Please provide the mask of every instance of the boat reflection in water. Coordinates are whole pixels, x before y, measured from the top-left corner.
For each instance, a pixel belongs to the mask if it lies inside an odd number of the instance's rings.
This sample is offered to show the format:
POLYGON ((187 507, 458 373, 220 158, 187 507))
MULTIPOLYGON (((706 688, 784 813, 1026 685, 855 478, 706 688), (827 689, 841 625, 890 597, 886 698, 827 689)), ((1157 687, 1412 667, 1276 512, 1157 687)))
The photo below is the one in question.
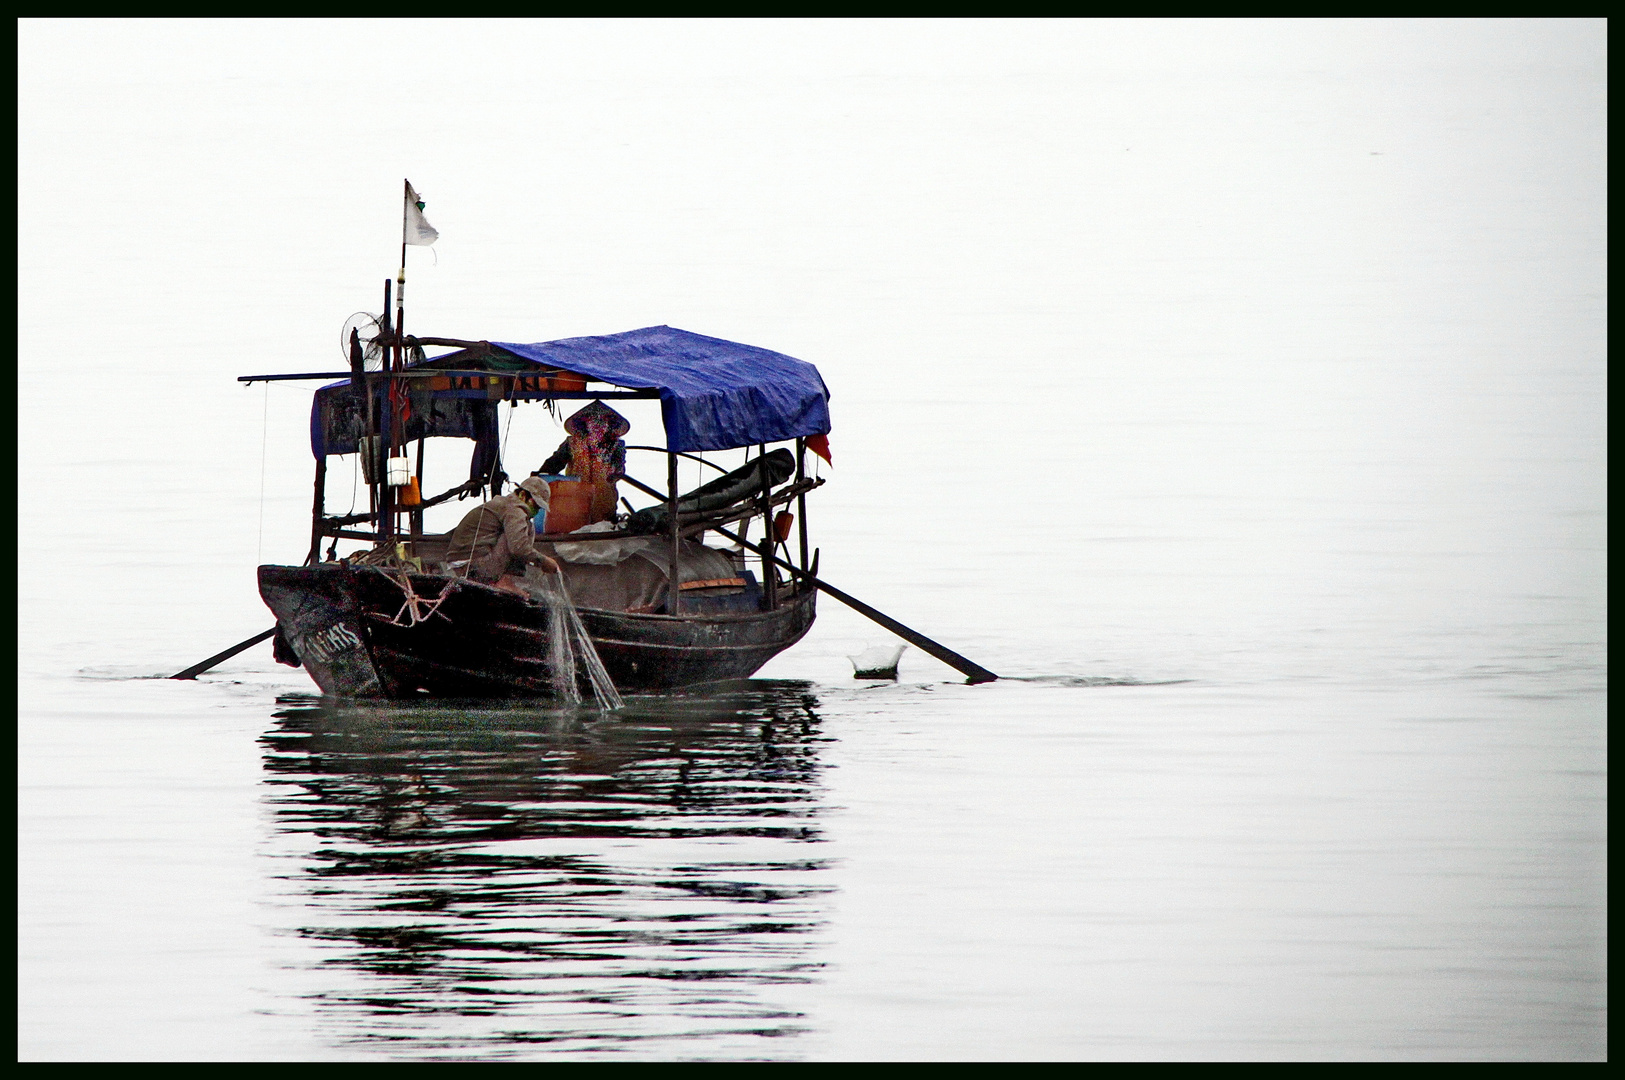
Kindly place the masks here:
POLYGON ((829 902, 830 878, 819 856, 821 798, 817 701, 805 683, 752 681, 630 701, 621 713, 438 703, 432 708, 287 699, 263 742, 279 851, 292 859, 289 925, 316 948, 312 991, 317 1023, 337 1047, 392 1056, 495 1059, 552 1054, 670 1057, 790 1057, 807 1020, 775 995, 818 977, 816 947, 829 902))

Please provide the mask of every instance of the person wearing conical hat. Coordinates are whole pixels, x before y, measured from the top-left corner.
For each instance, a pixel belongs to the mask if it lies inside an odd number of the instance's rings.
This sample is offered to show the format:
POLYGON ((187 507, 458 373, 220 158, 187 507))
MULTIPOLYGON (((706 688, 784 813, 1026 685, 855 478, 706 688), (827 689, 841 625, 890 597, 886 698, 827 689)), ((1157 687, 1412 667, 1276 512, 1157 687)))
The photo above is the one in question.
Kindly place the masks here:
POLYGON ((606 520, 613 516, 619 498, 615 482, 625 476, 626 446, 623 436, 630 430, 630 423, 620 414, 600 401, 595 401, 568 417, 564 424, 568 436, 534 474, 566 474, 593 485, 590 523, 606 520))

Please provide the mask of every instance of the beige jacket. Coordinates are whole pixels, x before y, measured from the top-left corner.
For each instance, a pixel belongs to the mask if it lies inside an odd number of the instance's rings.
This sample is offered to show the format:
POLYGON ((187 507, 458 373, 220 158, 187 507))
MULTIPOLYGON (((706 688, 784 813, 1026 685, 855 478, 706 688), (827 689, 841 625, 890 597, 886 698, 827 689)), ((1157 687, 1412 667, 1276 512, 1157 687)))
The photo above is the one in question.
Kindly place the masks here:
POLYGON ((528 563, 540 561, 544 554, 536 548, 534 525, 531 515, 517 494, 496 496, 468 513, 451 534, 447 556, 450 561, 477 560, 495 553, 499 546, 505 548, 505 555, 521 559, 528 563))

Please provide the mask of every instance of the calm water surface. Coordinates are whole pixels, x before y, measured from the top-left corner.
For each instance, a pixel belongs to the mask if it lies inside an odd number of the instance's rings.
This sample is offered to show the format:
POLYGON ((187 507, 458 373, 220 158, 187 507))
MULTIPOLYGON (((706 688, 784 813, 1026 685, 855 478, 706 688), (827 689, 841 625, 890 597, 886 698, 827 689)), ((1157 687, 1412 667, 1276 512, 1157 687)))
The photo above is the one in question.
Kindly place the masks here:
MULTIPOLYGON (((20 52, 19 609, 19 1056, 26 1060, 1048 1059, 1595 1060, 1606 1058, 1605 32, 1601 24, 299 24, 24 22, 20 52), (407 175, 443 240, 411 255, 413 326, 523 342, 664 323, 775 348, 818 364, 833 392, 835 466, 810 510, 825 577, 1008 678, 974 688, 912 649, 895 684, 855 682, 847 658, 888 635, 829 601, 808 638, 749 681, 632 700, 621 714, 463 703, 411 708, 329 702, 261 647, 188 684, 161 677, 269 625, 252 585, 256 562, 298 560, 309 540, 308 385, 239 388, 236 374, 333 368, 343 317, 376 301, 397 253, 389 212, 407 175), (409 75, 374 58, 378 41, 418 51, 427 32, 444 55, 409 75)), ((561 436, 541 410, 519 411, 508 460, 531 467, 561 436)), ((629 410, 637 442, 659 442, 657 413, 629 410)), ((344 462, 329 484, 330 507, 353 498, 344 462)))
POLYGON ((819 715, 806 685, 762 683, 710 696, 642 701, 614 718, 471 707, 413 711, 286 702, 264 740, 272 815, 288 862, 286 902, 309 922, 295 931, 316 945, 338 984, 315 999, 319 1023, 346 1043, 490 1057, 543 1047, 620 1052, 658 1041, 685 1055, 746 1052, 752 1040, 805 1032, 807 1018, 774 1001, 773 987, 817 976, 817 932, 828 919, 829 866, 821 857, 819 715))
POLYGON ((685 1058, 1569 1058, 1601 1055, 1603 774, 1594 715, 1601 688, 1524 675, 1469 675, 1383 687, 1317 683, 1120 685, 1086 676, 1015 679, 992 688, 910 681, 862 688, 781 678, 633 701, 621 717, 533 708, 345 706, 275 689, 273 673, 240 672, 199 686, 123 679, 118 708, 73 707, 24 742, 24 761, 71 770, 73 781, 25 772, 25 829, 54 841, 23 848, 24 1026, 37 1057, 530 1058, 542 1055, 685 1058))

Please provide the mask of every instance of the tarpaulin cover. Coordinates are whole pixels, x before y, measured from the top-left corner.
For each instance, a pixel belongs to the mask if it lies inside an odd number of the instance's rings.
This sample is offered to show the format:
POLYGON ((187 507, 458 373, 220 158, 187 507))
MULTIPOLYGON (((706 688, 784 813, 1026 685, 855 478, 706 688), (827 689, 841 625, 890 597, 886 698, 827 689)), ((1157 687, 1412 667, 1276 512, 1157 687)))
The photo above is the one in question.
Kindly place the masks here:
POLYGON ((518 356, 632 389, 659 389, 668 447, 683 451, 716 451, 830 432, 827 389, 815 366, 773 351, 664 326, 655 326, 612 335, 572 338, 533 344, 492 342, 518 356))
MULTIPOLYGON (((513 356, 487 355, 475 359, 460 351, 412 364, 411 368, 445 366, 513 375, 539 366, 562 369, 625 388, 659 390, 668 446, 683 451, 721 450, 829 433, 828 390, 814 365, 772 351, 659 325, 612 335, 574 338, 531 344, 491 342, 513 356)), ((495 403, 430 390, 426 382, 413 381, 407 390, 411 401, 405 432, 407 440, 436 435, 495 440, 495 403)), ((366 398, 346 380, 322 387, 316 392, 311 415, 311 440, 314 456, 355 453, 366 428, 366 398)))

